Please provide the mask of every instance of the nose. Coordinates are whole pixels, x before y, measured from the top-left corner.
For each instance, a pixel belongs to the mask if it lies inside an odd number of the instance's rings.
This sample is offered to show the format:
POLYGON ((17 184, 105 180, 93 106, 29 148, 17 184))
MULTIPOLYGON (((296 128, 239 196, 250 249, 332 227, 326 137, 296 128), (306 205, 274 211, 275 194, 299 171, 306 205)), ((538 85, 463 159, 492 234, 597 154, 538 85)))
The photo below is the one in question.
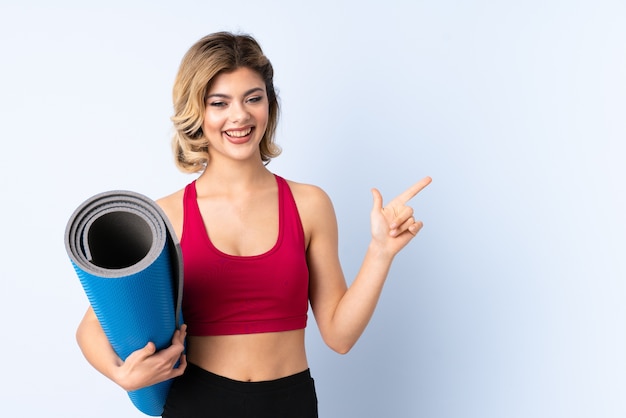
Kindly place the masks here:
POLYGON ((231 123, 241 123, 247 121, 250 116, 250 114, 246 108, 244 103, 238 102, 234 102, 231 107, 230 118, 231 123))

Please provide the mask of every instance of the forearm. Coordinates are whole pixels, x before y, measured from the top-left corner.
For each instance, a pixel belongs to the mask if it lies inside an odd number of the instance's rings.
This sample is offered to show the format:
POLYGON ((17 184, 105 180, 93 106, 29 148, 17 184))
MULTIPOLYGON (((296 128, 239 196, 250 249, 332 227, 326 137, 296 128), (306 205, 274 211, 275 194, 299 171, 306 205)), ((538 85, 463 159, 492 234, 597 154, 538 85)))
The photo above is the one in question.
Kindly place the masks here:
POLYGON ((360 337, 372 317, 394 258, 415 236, 422 226, 421 221, 415 221, 412 209, 405 203, 431 182, 429 176, 411 187, 383 207, 382 194, 376 189, 372 189, 374 203, 371 212, 371 240, 360 269, 351 285, 347 287, 338 257, 338 231, 333 209, 329 199, 323 194, 308 193, 307 196, 317 196, 312 203, 301 194, 299 197, 304 200, 302 218, 310 237, 307 253, 307 260, 309 268, 309 295, 312 309, 315 315, 318 327, 326 344, 339 353, 347 353, 360 337))
POLYGON ((184 372, 186 365, 186 359, 183 353, 185 348, 186 326, 182 325, 180 329, 175 331, 170 346, 157 352, 153 342, 149 342, 143 347, 139 348, 126 357, 123 362, 114 351, 92 309, 90 308, 78 327, 76 335, 77 341, 87 361, 97 370, 127 391, 132 391, 164 381, 179 376, 184 372))
POLYGON ((340 300, 331 321, 326 340, 329 346, 339 353, 345 353, 349 351, 361 336, 368 324, 376 308, 394 256, 387 254, 379 249, 374 243, 370 243, 360 269, 352 283, 340 300))
POLYGON ((104 375, 118 384, 116 373, 122 362, 118 355, 114 351, 96 317, 90 308, 79 325, 76 334, 76 338, 79 346, 86 360, 97 370, 104 375))

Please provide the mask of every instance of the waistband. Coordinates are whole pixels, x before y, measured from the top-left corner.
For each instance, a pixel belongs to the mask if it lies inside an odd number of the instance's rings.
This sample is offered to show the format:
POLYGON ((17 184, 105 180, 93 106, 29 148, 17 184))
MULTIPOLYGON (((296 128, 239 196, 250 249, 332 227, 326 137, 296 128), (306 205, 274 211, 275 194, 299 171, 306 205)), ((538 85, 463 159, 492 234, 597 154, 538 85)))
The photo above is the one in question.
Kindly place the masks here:
POLYGON ((302 383, 306 383, 312 381, 310 369, 288 376, 273 380, 252 382, 234 380, 226 377, 215 374, 200 367, 192 363, 188 363, 184 375, 185 379, 195 380, 197 384, 213 386, 242 393, 257 393, 265 391, 271 391, 289 388, 302 383))

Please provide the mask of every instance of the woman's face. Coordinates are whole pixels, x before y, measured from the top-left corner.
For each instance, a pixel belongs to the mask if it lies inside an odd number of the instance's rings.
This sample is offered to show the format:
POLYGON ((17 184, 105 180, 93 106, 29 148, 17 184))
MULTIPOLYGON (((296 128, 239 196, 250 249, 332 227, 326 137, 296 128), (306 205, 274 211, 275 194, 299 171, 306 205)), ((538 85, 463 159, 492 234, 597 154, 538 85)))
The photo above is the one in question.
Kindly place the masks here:
POLYGON ((230 72, 220 74, 214 78, 206 97, 206 108, 202 128, 205 136, 208 140, 209 162, 222 157, 239 160, 246 160, 252 158, 261 158, 259 149, 259 145, 267 126, 269 111, 269 104, 263 79, 256 71, 243 67, 230 72))

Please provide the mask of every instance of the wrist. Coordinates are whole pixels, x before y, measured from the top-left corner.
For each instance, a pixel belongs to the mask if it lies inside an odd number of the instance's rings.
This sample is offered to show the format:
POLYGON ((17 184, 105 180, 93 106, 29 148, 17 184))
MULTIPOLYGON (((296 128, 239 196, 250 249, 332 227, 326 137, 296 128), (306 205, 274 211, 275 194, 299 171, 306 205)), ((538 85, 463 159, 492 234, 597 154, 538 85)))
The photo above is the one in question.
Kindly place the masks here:
POLYGON ((368 255, 381 262, 391 264, 395 256, 395 253, 389 251, 382 245, 375 240, 371 240, 368 247, 367 252, 368 255))
POLYGON ((107 371, 107 376, 115 383, 119 386, 126 390, 128 386, 127 378, 128 374, 123 366, 124 362, 118 357, 109 367, 107 371))

